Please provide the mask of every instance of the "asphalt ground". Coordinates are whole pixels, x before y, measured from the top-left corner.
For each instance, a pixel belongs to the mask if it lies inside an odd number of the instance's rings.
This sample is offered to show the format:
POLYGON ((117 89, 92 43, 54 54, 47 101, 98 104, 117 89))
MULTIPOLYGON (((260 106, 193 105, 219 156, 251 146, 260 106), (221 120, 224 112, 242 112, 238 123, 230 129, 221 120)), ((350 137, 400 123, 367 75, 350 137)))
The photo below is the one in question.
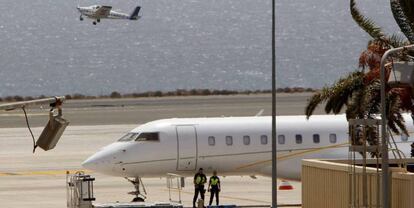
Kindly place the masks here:
MULTIPOLYGON (((68 170, 74 172, 82 169, 81 162, 104 146, 113 142, 123 134, 136 126, 134 125, 97 125, 95 126, 69 126, 54 150, 46 152, 40 149, 32 154, 32 141, 26 128, 0 128, 0 135, 0 190, 0 201, 1 207, 19 208, 30 207, 55 208, 66 208, 66 177, 65 172, 68 170)), ((233 176, 221 178, 222 188, 220 195, 222 204, 253 205, 271 205, 271 178, 259 176, 255 179, 248 177, 233 176)), ((133 196, 126 194, 134 190, 132 185, 123 178, 108 176, 92 172, 86 172, 96 178, 94 190, 97 203, 130 202, 133 196)), ((147 200, 151 202, 165 202, 169 200, 169 196, 165 178, 143 178, 148 194, 147 200)), ((279 204, 297 204, 301 202, 301 189, 300 182, 291 182, 295 189, 288 191, 278 191, 279 204)), ((187 178, 185 187, 182 192, 182 201, 185 206, 191 206, 193 193, 193 188, 191 184, 191 178, 187 178)), ((33 131, 35 135, 39 135, 42 128, 37 126, 33 131)), ((174 191, 172 199, 178 200, 178 193, 174 191)), ((209 198, 209 192, 205 195, 209 198)))
MULTIPOLYGON (((265 94, 261 95, 186 97, 148 98, 134 99, 78 100, 68 100, 64 105, 63 113, 65 118, 71 122, 55 149, 47 152, 39 149, 33 154, 32 149, 32 141, 21 110, 0 112, 0 202, 3 207, 38 207, 47 208, 66 207, 66 170, 76 171, 82 169, 81 162, 104 146, 114 141, 126 132, 140 124, 161 118, 182 117, 241 116, 253 116, 263 109, 263 115, 271 115, 271 94, 265 94)), ((260 177, 255 178, 234 176, 222 178, 223 189, 221 193, 221 202, 225 204, 250 205, 271 205, 271 179, 266 177, 260 177)), ((90 173, 96 178, 95 187, 95 195, 98 203, 127 202, 131 200, 132 196, 125 193, 133 190, 132 185, 122 178, 108 176, 97 173, 90 173)), ((301 114, 310 94, 277 94, 277 115, 286 115, 301 114)), ((143 179, 147 189, 149 201, 168 201, 168 191, 165 178, 143 179)), ((36 107, 28 109, 28 117, 35 137, 39 135, 48 118, 48 105, 42 108, 36 107)), ((295 188, 291 191, 278 191, 278 204, 297 204, 301 202, 301 188, 300 182, 291 182, 295 188)), ((191 206, 193 186, 187 185, 182 192, 182 199, 185 206, 191 206)), ((186 178, 186 183, 191 185, 191 180, 186 178)))
MULTIPOLYGON (((226 116, 254 116, 263 109, 263 115, 271 115, 271 94, 260 94, 256 95, 207 96, 171 97, 149 98, 123 99, 70 100, 67 100, 63 106, 63 114, 66 119, 70 121, 72 126, 99 125, 134 124, 141 124, 157 119, 181 117, 203 117, 226 116)), ((303 115, 307 101, 312 94, 308 93, 296 93, 292 94, 278 93, 276 97, 276 115, 303 115)), ((23 112, 20 108, 12 111, 0 111, 0 128, 25 127, 26 125, 23 112)), ((34 127, 44 126, 47 122, 48 118, 49 105, 27 108, 30 125, 34 127)), ((314 114, 324 114, 323 108, 317 108, 314 114)))

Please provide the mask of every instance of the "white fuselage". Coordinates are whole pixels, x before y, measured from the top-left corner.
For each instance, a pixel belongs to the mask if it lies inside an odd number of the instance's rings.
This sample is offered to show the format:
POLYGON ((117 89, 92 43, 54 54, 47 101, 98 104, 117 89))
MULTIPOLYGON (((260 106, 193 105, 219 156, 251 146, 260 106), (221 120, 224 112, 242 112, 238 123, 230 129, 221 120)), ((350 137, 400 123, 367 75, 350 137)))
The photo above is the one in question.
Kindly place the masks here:
MULTIPOLYGON (((126 177, 164 177, 168 173, 173 173, 185 176, 192 176, 198 168, 203 168, 207 172, 217 171, 222 175, 261 175, 270 176, 272 171, 271 166, 271 117, 225 117, 221 118, 202 118, 168 119, 153 121, 140 126, 134 129, 129 133, 130 139, 116 142, 105 147, 84 162, 83 166, 89 169, 111 175, 126 177), (153 137, 151 140, 143 137, 153 137)), ((308 120, 303 116, 277 116, 276 120, 277 160, 277 173, 278 177, 293 179, 300 179, 301 169, 301 160, 305 158, 338 159, 346 159, 348 155, 348 125, 344 115, 322 115, 320 116, 313 116, 308 120)), ((403 142, 399 136, 397 142, 400 148, 405 154, 409 154, 411 138, 403 142)), ((407 122, 409 131, 413 131, 412 122, 407 122)))
POLYGON ((109 12, 108 15, 101 15, 97 14, 97 10, 96 6, 91 6, 87 7, 78 7, 79 12, 83 15, 92 19, 105 19, 103 18, 112 19, 129 19, 130 17, 128 14, 112 11, 109 12))
POLYGON ((91 8, 87 7, 80 7, 78 9, 81 14, 86 16, 92 19, 105 19, 103 18, 112 19, 129 19, 129 15, 122 13, 112 11, 107 15, 104 16, 96 14, 96 9, 91 8))
POLYGON ((118 12, 112 11, 112 6, 98 5, 91 5, 93 6, 83 7, 78 6, 77 8, 80 13, 80 17, 79 17, 81 21, 83 20, 83 16, 85 16, 89 18, 94 19, 93 24, 96 25, 102 19, 121 19, 136 20, 140 19, 139 12, 141 8, 140 6, 137 6, 133 12, 130 15, 118 12))

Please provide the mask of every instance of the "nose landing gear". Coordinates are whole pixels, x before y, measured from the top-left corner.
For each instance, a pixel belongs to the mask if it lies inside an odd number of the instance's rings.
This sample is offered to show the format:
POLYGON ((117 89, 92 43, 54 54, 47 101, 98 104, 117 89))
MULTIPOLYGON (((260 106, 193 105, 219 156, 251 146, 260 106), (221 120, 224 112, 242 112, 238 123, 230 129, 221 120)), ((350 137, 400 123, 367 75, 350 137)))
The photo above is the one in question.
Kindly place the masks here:
POLYGON ((84 20, 82 14, 79 18, 81 22, 82 21, 84 20))
POLYGON ((145 196, 147 193, 144 185, 140 177, 137 177, 133 179, 132 180, 126 177, 125 178, 126 180, 130 182, 134 185, 135 190, 127 193, 135 196, 132 201, 133 202, 144 202, 146 198, 146 196, 145 196), (140 186, 142 186, 144 194, 141 194, 140 190, 140 186))

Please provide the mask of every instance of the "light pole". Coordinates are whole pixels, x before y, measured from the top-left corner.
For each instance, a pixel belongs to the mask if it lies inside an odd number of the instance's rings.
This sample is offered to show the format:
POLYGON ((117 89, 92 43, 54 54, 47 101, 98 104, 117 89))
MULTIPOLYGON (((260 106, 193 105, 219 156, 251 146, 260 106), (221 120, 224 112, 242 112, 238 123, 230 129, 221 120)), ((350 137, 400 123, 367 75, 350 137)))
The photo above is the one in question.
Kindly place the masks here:
POLYGON ((27 107, 32 105, 49 104, 62 103, 65 101, 65 97, 63 96, 59 97, 57 97, 38 99, 18 102, 2 104, 0 106, 0 110, 8 110, 8 111, 20 108, 27 107))
POLYGON ((275 47, 275 0, 272 0, 272 207, 275 208, 277 207, 277 192, 276 188, 277 180, 277 173, 276 175, 277 169, 276 148, 276 107, 275 109, 276 101, 276 81, 275 76, 276 72, 275 47))
MULTIPOLYGON (((385 66, 387 59, 391 54, 405 50, 414 48, 414 45, 410 45, 403 47, 395 48, 387 50, 382 57, 380 65, 380 70, 381 92, 381 129, 381 136, 382 134, 381 141, 381 154, 382 162, 381 166, 382 172, 382 202, 383 208, 388 208, 391 206, 390 201, 391 203, 390 196, 390 178, 389 169, 388 146, 387 122, 386 111, 386 101, 385 86, 386 82, 385 77, 385 66)), ((412 88, 414 83, 410 83, 412 88)), ((399 80, 395 80, 398 82, 399 80)))

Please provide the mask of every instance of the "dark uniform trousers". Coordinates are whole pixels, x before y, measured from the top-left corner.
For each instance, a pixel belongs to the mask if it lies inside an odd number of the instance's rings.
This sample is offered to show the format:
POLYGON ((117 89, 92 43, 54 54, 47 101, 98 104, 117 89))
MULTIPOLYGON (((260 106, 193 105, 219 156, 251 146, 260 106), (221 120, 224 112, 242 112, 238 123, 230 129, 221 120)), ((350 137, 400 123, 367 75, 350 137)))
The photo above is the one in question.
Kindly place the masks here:
POLYGON ((216 200, 216 205, 219 205, 219 191, 218 186, 212 186, 211 190, 210 191, 210 199, 209 204, 211 207, 213 199, 213 198, 215 194, 216 200))
POLYGON ((195 185, 195 192, 193 200, 193 207, 195 207, 195 204, 198 197, 199 192, 201 196, 201 198, 204 202, 205 196, 205 192, 204 185, 195 185))

